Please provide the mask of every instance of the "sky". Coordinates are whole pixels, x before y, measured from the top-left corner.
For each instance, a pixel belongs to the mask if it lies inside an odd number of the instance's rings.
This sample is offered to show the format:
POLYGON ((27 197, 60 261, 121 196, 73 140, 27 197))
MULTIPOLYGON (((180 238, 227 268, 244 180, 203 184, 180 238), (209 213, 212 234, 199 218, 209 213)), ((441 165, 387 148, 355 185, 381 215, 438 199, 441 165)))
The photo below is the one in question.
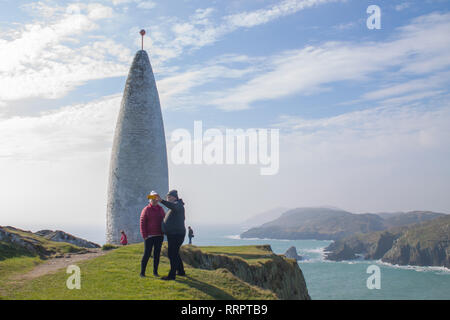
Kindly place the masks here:
POLYGON ((178 190, 186 205, 187 224, 233 224, 276 207, 331 206, 357 213, 426 210, 450 213, 450 36, 450 0, 395 1, 329 0, 150 1, 146 0, 50 1, 0 1, 0 224, 32 229, 47 228, 69 230, 105 227, 108 174, 114 130, 127 75, 134 55, 141 47, 140 29, 147 30, 143 48, 149 53, 161 101, 169 158, 169 185, 178 190), (279 171, 272 175, 261 175, 259 165, 175 164, 170 156, 174 143, 170 136, 177 128, 193 132, 194 121, 202 121, 203 128, 236 129, 262 128, 279 130, 279 171), (380 7, 380 29, 368 29, 369 4, 380 7))

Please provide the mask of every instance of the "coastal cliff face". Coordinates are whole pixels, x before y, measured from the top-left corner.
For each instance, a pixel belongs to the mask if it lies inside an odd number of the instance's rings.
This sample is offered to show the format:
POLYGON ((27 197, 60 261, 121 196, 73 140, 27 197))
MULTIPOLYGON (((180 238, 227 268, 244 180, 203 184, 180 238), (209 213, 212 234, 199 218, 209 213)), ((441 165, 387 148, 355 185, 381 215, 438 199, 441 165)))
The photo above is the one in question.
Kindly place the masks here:
POLYGON ((382 258, 383 261, 395 264, 405 265, 432 266, 443 266, 450 269, 450 216, 435 219, 426 223, 422 223, 412 228, 406 229, 399 238, 395 241, 390 249, 382 258))
POLYGON ((326 258, 329 260, 339 261, 356 259, 359 255, 364 257, 364 259, 371 260, 377 260, 382 258, 386 252, 390 250, 396 238, 400 236, 400 232, 390 231, 383 231, 381 232, 377 232, 366 234, 359 234, 344 238, 336 241, 331 244, 325 249, 326 253, 326 258))
MULTIPOLYGON (((184 262, 196 268, 212 270, 219 269, 226 269, 241 280, 264 289, 268 289, 275 293, 279 299, 292 300, 310 300, 305 280, 302 271, 295 260, 274 254, 269 245, 257 246, 262 254, 255 255, 232 252, 228 254, 216 253, 203 248, 199 248, 189 245, 185 245, 180 249, 180 254, 184 262)), ((166 253, 165 249, 162 254, 166 253)))
POLYGON ((389 229, 388 231, 360 234, 352 236, 336 241, 326 248, 326 259, 338 261, 355 259, 359 255, 363 255, 365 259, 372 260, 376 260, 380 259, 384 262, 401 265, 434 266, 443 266, 450 269, 450 216, 444 216, 438 218, 409 226, 389 229))

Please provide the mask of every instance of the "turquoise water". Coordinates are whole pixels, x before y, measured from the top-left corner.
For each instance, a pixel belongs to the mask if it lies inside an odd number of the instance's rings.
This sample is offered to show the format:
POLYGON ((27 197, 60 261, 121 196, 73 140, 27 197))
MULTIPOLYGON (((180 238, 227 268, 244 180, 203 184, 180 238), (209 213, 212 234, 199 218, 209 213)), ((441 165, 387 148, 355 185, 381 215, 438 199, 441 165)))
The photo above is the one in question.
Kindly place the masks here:
POLYGON ((450 299, 450 270, 442 268, 426 267, 405 267, 393 266, 377 261, 358 261, 338 262, 324 261, 323 256, 323 249, 332 241, 303 240, 241 239, 237 236, 244 230, 231 226, 221 227, 213 226, 193 226, 195 235, 193 245, 237 245, 270 244, 275 253, 283 253, 291 246, 296 246, 298 253, 306 258, 304 262, 300 260, 299 265, 304 274, 309 293, 312 299, 401 299, 450 299), (367 289, 366 281, 371 274, 366 273, 367 268, 373 264, 380 267, 381 289, 367 289))

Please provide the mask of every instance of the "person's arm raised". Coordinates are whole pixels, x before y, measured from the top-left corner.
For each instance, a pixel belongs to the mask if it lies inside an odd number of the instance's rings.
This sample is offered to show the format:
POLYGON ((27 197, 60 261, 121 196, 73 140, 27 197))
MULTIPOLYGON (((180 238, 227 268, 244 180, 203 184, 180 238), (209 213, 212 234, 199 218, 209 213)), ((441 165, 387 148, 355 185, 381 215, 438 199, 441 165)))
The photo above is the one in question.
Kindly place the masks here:
POLYGON ((168 208, 170 209, 174 209, 178 206, 176 204, 162 199, 159 201, 168 208))

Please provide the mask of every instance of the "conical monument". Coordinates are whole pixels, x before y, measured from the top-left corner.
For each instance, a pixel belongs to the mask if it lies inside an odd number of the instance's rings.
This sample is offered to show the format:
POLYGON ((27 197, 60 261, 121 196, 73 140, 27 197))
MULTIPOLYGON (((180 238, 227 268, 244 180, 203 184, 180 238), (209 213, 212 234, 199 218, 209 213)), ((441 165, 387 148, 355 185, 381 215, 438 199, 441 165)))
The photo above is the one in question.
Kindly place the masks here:
MULTIPOLYGON (((142 49, 136 53, 127 79, 117 122, 113 144, 110 165, 107 207, 107 243, 118 244, 121 236, 120 231, 124 230, 130 243, 142 242, 139 222, 141 210, 148 204, 147 196, 152 189, 164 196, 168 191, 168 169, 165 136, 159 97, 153 72, 147 53, 142 49)), ((141 31, 142 37, 145 32, 141 31)))

